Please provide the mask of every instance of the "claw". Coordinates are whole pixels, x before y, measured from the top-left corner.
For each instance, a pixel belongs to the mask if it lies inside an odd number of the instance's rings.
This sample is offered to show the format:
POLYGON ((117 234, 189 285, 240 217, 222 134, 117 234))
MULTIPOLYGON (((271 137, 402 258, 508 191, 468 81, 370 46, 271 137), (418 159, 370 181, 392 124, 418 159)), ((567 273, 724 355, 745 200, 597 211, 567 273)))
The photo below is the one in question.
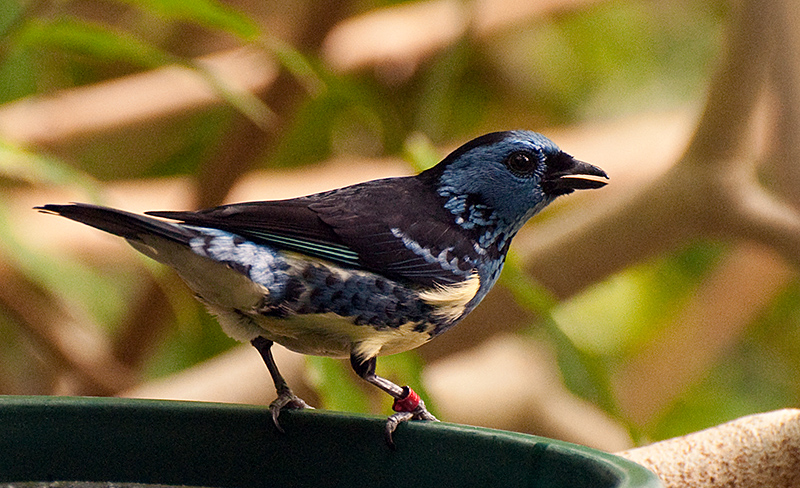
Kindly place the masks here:
POLYGON ((264 337, 258 336, 251 340, 251 344, 258 350, 273 380, 278 396, 269 406, 273 422, 275 426, 280 433, 286 433, 279 423, 278 418, 282 409, 286 408, 291 409, 297 409, 312 408, 305 402, 294 394, 278 370, 271 352, 272 341, 264 337))
POLYGON ((384 434, 386 443, 392 450, 396 450, 396 445, 393 439, 393 434, 400 423, 408 421, 413 418, 413 413, 409 412, 398 412, 388 417, 385 428, 384 434))
POLYGON ((388 445, 393 450, 397 448, 393 440, 393 433, 401 423, 411 420, 438 421, 433 415, 428 412, 423 401, 419 397, 412 389, 404 386, 405 395, 395 400, 393 409, 398 412, 390 416, 387 420, 385 428, 385 439, 388 445))
POLYGON ((401 387, 390 381, 375 374, 376 357, 362 358, 356 355, 351 355, 351 364, 355 372, 362 378, 390 395, 394 398, 393 411, 398 412, 390 416, 387 420, 384 433, 386 442, 391 449, 395 449, 395 444, 393 440, 393 433, 401 423, 412 420, 439 421, 427 411, 424 403, 416 392, 408 386, 401 387))
POLYGON ((280 413, 284 408, 291 409, 314 409, 300 398, 293 393, 291 389, 287 388, 284 390, 280 391, 278 396, 274 401, 270 403, 269 408, 274 425, 281 434, 285 434, 284 430, 280 425, 278 419, 280 413))

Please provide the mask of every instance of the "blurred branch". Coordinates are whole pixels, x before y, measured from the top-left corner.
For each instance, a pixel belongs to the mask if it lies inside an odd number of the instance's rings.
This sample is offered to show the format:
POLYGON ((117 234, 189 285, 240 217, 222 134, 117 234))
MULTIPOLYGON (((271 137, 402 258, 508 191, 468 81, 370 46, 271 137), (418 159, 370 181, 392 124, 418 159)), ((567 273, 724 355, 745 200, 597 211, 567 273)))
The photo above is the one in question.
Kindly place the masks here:
POLYGON ((715 172, 725 170, 719 165, 739 162, 739 152, 749 139, 747 135, 752 113, 766 77, 771 56, 773 36, 769 34, 775 12, 773 2, 760 2, 748 0, 740 5, 733 24, 729 30, 728 39, 721 64, 711 81, 705 107, 693 137, 680 164, 696 167, 703 165, 715 166, 715 172))
POLYGON ((536 230, 541 245, 530 249, 526 257, 526 269, 560 297, 566 297, 618 271, 687 242, 707 238, 736 242, 751 241, 770 249, 795 266, 793 271, 773 256, 741 247, 732 253, 681 313, 629 363, 623 366, 614 381, 623 412, 640 425, 646 425, 716 362, 745 332, 755 316, 787 284, 800 264, 800 210, 791 203, 797 201, 798 189, 792 182, 798 166, 800 126, 798 122, 800 79, 797 24, 797 6, 789 0, 758 1, 749 0, 742 3, 732 24, 725 56, 711 84, 705 110, 683 156, 667 172, 620 203, 569 225, 560 220, 558 231, 550 233, 546 225, 536 230), (778 135, 763 155, 754 150, 753 120, 770 71, 779 72, 773 109, 764 114, 768 123, 778 128, 778 135), (776 192, 763 186, 756 172, 769 161, 779 180, 787 170, 787 182, 776 184, 776 192), (787 72, 783 72, 783 63, 788 63, 787 72))
POLYGON ((740 236, 769 245, 779 252, 796 266, 800 266, 800 213, 797 208, 789 204, 775 195, 767 191, 755 181, 755 175, 751 173, 748 178, 740 178, 741 181, 732 188, 732 193, 738 191, 739 195, 732 203, 740 219, 730 223, 738 228, 734 231, 740 236))
POLYGON ((796 2, 786 1, 780 3, 774 15, 776 25, 773 30, 773 35, 777 37, 775 44, 780 47, 775 49, 774 58, 770 72, 773 90, 777 101, 774 148, 765 160, 776 176, 772 179, 777 193, 788 199, 796 206, 800 207, 800 31, 796 28, 800 22, 800 8, 796 2))
MULTIPOLYGON (((222 103, 225 99, 208 84, 211 79, 216 88, 226 87, 230 94, 259 92, 274 82, 278 68, 263 52, 250 48, 240 48, 199 58, 195 63, 203 67, 202 71, 173 66, 159 69, 93 85, 64 90, 52 96, 35 96, 0 106, 0 138, 23 145, 50 147, 63 145, 73 139, 145 124, 150 121, 204 109, 222 103)), ((254 118, 263 114, 253 113, 254 118)))
POLYGON ((502 30, 560 11, 594 3, 599 0, 552 0, 532 2, 523 0, 482 0, 466 3, 455 0, 428 0, 402 4, 380 9, 345 20, 331 29, 324 42, 322 54, 327 63, 336 71, 347 72, 368 68, 374 68, 381 77, 390 81, 398 81, 408 79, 424 60, 456 43, 462 36, 470 34, 480 38, 490 36, 502 30))
POLYGON ((656 473, 668 488, 719 488, 735 486, 739 488, 790 488, 800 486, 800 409, 787 409, 748 416, 702 431, 616 454, 643 465, 656 473))
MULTIPOLYGON (((754 156, 743 151, 749 148, 749 128, 768 62, 772 60, 769 41, 780 42, 772 34, 778 1, 771 4, 750 0, 741 5, 730 33, 727 52, 710 88, 707 103, 696 132, 679 162, 648 186, 641 189, 625 201, 608 209, 599 217, 570 228, 563 228, 550 239, 546 230, 540 233, 545 243, 526 255, 526 268, 559 296, 566 297, 618 270, 682 243, 703 237, 758 239, 768 246, 778 244, 775 248, 791 261, 800 263, 800 240, 794 230, 800 221, 796 209, 778 201, 778 196, 765 197, 768 193, 756 183, 754 156), (776 243, 767 239, 780 236, 776 243)), ((778 100, 782 105, 795 100, 778 100)))

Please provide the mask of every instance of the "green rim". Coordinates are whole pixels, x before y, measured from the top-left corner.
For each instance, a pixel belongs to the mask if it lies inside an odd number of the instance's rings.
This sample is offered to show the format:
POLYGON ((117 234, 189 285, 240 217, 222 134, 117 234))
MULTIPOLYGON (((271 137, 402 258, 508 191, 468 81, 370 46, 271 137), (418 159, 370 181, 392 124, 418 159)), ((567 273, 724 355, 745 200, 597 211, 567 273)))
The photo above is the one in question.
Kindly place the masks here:
POLYGON ((529 435, 443 423, 413 422, 401 425, 395 435, 397 450, 391 451, 383 441, 384 419, 310 410, 283 412, 280 421, 287 434, 277 433, 267 409, 259 406, 107 398, 43 397, 0 397, 0 481, 45 481, 68 480, 186 485, 214 487, 339 486, 399 487, 488 486, 660 488, 656 475, 631 461, 582 446, 529 435))

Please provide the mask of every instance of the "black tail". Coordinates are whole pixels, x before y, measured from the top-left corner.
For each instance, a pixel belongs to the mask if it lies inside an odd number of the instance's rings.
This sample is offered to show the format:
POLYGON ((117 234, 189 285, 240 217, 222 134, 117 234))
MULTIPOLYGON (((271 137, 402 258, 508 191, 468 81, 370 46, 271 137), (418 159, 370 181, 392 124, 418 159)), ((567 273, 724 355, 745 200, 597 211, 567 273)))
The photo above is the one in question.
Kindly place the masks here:
POLYGON ((88 204, 77 203, 64 205, 50 204, 35 208, 41 212, 59 215, 116 235, 132 240, 141 240, 142 235, 154 235, 181 243, 188 244, 189 240, 198 234, 188 229, 153 218, 111 208, 88 204))

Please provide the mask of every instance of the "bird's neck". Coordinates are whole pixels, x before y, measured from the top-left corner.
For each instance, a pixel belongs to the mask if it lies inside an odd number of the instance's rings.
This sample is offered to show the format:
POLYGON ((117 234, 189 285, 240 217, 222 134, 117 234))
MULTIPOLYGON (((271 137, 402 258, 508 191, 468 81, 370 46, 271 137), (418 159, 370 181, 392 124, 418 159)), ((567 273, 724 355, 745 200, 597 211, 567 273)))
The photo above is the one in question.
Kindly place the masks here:
POLYGON ((505 256, 511 239, 517 232, 524 222, 511 221, 504 217, 501 213, 482 202, 477 196, 470 194, 452 194, 445 189, 439 189, 439 194, 442 199, 444 208, 452 215, 454 223, 465 231, 472 238, 483 254, 492 259, 496 259, 505 256))

